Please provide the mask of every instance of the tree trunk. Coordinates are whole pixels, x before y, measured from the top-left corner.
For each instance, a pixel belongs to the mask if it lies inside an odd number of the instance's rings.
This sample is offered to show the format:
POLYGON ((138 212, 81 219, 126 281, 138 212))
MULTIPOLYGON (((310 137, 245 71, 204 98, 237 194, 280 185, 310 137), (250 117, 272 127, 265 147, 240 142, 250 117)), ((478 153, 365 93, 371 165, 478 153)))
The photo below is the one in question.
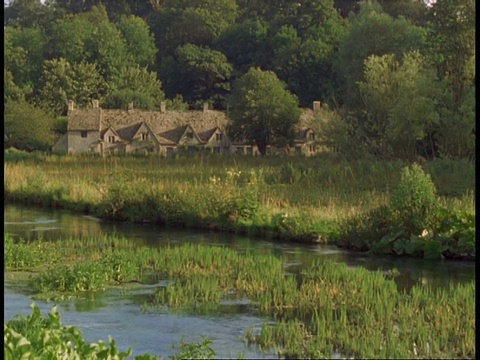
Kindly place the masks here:
POLYGON ((261 142, 257 142, 257 146, 259 151, 262 156, 265 156, 266 154, 267 147, 266 143, 261 142))

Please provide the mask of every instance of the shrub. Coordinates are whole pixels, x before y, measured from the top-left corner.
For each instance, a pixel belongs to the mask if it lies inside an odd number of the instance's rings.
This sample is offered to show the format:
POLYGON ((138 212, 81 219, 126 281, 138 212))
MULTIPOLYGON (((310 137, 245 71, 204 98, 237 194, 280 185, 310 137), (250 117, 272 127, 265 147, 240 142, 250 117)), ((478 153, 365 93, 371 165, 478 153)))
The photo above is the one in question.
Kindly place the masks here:
POLYGON ((429 174, 426 174, 418 164, 414 164, 409 167, 403 168, 399 185, 393 191, 391 195, 390 203, 397 225, 405 230, 406 234, 413 234, 418 235, 426 228, 431 228, 435 220, 438 203, 435 185, 433 183, 429 174))

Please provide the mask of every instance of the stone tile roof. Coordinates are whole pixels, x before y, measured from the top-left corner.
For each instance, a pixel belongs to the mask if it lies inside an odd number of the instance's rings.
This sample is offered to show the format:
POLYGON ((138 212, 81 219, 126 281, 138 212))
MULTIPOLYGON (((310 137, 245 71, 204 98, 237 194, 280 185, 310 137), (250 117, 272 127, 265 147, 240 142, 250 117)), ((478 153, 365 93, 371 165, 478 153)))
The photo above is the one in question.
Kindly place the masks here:
POLYGON ((103 138, 105 134, 108 130, 111 130, 112 131, 114 135, 121 137, 118 133, 113 127, 109 126, 110 127, 105 128, 100 131, 100 137, 103 138))
POLYGON ((209 141, 218 128, 219 127, 216 127, 205 131, 199 132, 197 132, 197 134, 201 140, 201 141, 206 143, 207 142, 209 141))
POLYGON ((120 137, 125 140, 132 140, 134 136, 143 123, 141 122, 140 122, 135 124, 121 128, 117 129, 117 132, 120 137))
POLYGON ((67 130, 71 131, 88 130, 99 130, 100 126, 101 117, 101 113, 102 109, 98 108, 93 108, 89 109, 78 109, 70 110, 68 114, 68 119, 67 130))
POLYGON ((183 125, 160 133, 158 133, 158 137, 164 139, 171 144, 178 144, 181 138, 188 126, 189 125, 183 125))
POLYGON ((217 127, 225 129, 229 121, 225 113, 220 111, 210 110, 205 112, 192 110, 180 111, 166 111, 166 112, 142 110, 122 110, 102 109, 101 124, 102 128, 110 126, 118 129, 136 123, 144 121, 151 129, 156 134, 162 133, 184 125, 190 125, 198 132, 205 131, 217 127))
MULTIPOLYGON (((69 111, 68 130, 100 130, 103 134, 105 129, 110 128, 116 130, 121 138, 130 140, 143 122, 156 134, 160 142, 164 144, 176 144, 185 130, 187 125, 191 126, 202 141, 207 142, 213 134, 216 128, 219 128, 222 132, 226 133, 226 128, 230 121, 225 112, 213 110, 201 111, 195 110, 173 111, 156 111, 135 109, 130 110, 92 108, 90 109, 75 109, 69 111)), ((312 109, 302 108, 300 114, 300 119, 298 123, 295 127, 296 137, 300 139, 304 138, 305 130, 310 127, 314 118, 314 112, 312 109)))

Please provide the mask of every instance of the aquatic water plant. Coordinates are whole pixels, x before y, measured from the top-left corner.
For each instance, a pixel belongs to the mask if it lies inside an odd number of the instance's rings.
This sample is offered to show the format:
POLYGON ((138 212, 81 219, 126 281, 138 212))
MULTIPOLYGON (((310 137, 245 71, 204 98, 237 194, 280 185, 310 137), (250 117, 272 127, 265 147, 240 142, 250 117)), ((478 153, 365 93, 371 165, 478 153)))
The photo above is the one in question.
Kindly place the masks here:
MULTIPOLYGON (((44 317, 37 305, 33 302, 32 307, 32 314, 27 316, 20 314, 16 316, 11 320, 4 324, 4 353, 5 359, 11 360, 18 359, 79 359, 126 359, 132 355, 132 349, 130 348, 125 352, 118 349, 114 339, 110 338, 108 345, 101 340, 97 343, 87 343, 84 339, 80 330, 73 326, 62 326, 61 317, 55 305, 47 317, 44 317)), ((150 356, 146 357, 142 355, 142 359, 155 359, 158 357, 150 356)))
MULTIPOLYGON (((86 290, 83 286, 91 286, 90 291, 119 285, 133 278, 139 281, 146 281, 155 273, 154 284, 159 284, 151 294, 145 308, 198 313, 218 312, 223 300, 235 298, 248 299, 250 308, 268 319, 259 331, 246 328, 245 339, 266 349, 276 348, 283 357, 330 357, 336 354, 343 357, 411 358, 417 356, 424 358, 475 357, 475 283, 453 284, 446 288, 431 289, 428 285, 417 285, 408 290, 398 290, 394 277, 381 271, 371 272, 363 268, 349 268, 346 264, 317 260, 306 266, 298 273, 286 273, 282 259, 272 255, 251 252, 241 253, 229 248, 196 244, 171 245, 155 248, 138 245, 123 238, 105 237, 96 239, 70 239, 52 243, 47 252, 64 254, 70 263, 68 268, 60 259, 53 265, 38 269, 39 275, 31 280, 46 287, 36 290, 54 292, 61 296, 70 293, 76 294, 86 290), (122 268, 127 269, 120 281, 113 276, 122 268)), ((25 243, 10 243, 11 251, 25 243)), ((16 269, 12 266, 7 271, 16 269)))
MULTIPOLYGON (((58 311, 56 306, 53 306, 48 316, 43 316, 38 306, 32 302, 32 313, 28 315, 18 314, 4 324, 4 359, 9 360, 21 359, 25 360, 36 359, 60 359, 119 360, 132 358, 136 360, 161 360, 161 356, 146 353, 133 356, 133 350, 130 346, 127 351, 121 351, 113 338, 109 337, 108 345, 102 339, 95 343, 86 343, 81 330, 74 326, 66 326, 62 324, 61 315, 58 311)), ((212 340, 204 337, 202 341, 190 343, 182 339, 179 344, 173 344, 173 348, 180 350, 169 357, 171 359, 214 359, 215 351, 211 348, 212 340)))
POLYGON ((195 343, 190 343, 182 339, 178 345, 174 345, 173 347, 178 349, 181 351, 177 354, 171 355, 169 358, 173 360, 190 359, 214 359, 216 354, 212 347, 211 348, 212 340, 203 336, 202 341, 195 343))

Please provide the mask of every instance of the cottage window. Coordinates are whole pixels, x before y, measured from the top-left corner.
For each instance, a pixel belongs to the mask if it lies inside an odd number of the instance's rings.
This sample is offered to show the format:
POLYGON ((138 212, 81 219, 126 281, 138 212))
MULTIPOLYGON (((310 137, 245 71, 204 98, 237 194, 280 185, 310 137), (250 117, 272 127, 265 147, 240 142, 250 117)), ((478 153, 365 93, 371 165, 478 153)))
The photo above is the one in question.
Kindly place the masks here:
POLYGON ((188 148, 188 152, 190 152, 191 153, 196 151, 196 147, 194 146, 189 146, 188 148))
POLYGON ((308 136, 309 136, 309 140, 315 140, 315 135, 312 131, 308 136))
POLYGON ((314 145, 310 145, 310 152, 313 153, 315 152, 315 146, 314 145))
POLYGON ((302 153, 301 147, 299 146, 297 146, 296 145, 295 150, 296 155, 301 155, 302 153))
POLYGON ((193 138, 193 133, 192 132, 188 132, 187 134, 186 132, 186 136, 188 140, 192 140, 193 138))
POLYGON ((111 135, 112 136, 108 136, 108 143, 114 143, 115 141, 115 136, 111 135))
POLYGON ((172 155, 174 150, 173 147, 167 147, 166 150, 167 155, 172 155))
POLYGON ((223 134, 221 133, 217 133, 216 136, 216 140, 219 141, 223 140, 223 134))
POLYGON ((250 146, 246 148, 246 151, 248 155, 253 155, 253 148, 250 146))
POLYGON ((148 133, 141 133, 141 140, 144 141, 148 139, 148 133))
POLYGON ((82 138, 86 138, 87 136, 87 131, 86 130, 82 130, 81 132, 81 136, 82 138))

